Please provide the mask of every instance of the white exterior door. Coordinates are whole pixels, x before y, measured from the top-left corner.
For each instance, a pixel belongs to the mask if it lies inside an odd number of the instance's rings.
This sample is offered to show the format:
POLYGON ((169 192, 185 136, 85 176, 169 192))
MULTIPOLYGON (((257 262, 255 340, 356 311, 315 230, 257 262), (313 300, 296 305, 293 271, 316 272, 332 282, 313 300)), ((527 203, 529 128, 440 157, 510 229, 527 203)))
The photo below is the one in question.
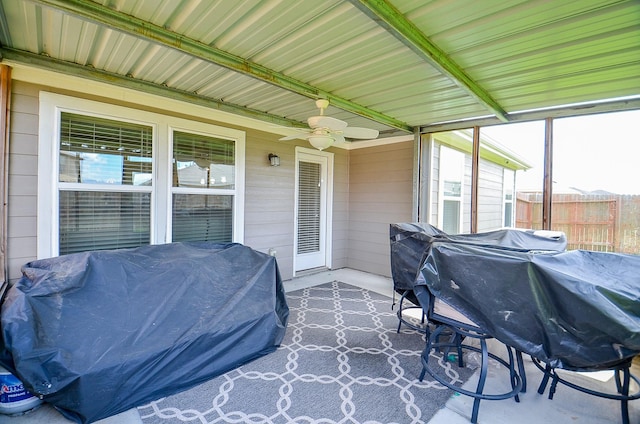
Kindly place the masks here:
POLYGON ((333 154, 309 149, 296 148, 296 203, 294 236, 295 262, 295 271, 321 267, 330 267, 330 238, 327 230, 331 228, 330 202, 332 197, 332 174, 333 154))

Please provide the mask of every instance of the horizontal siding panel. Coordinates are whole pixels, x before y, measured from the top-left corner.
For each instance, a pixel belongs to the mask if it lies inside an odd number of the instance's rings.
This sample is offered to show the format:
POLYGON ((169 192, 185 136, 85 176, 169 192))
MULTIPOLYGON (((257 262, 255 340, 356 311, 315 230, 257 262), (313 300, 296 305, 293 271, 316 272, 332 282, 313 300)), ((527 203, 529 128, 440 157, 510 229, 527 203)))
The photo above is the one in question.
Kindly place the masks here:
POLYGON ((19 92, 14 92, 11 94, 12 112, 15 113, 21 113, 32 114, 39 109, 39 102, 38 97, 31 94, 23 94, 19 92))
POLYGON ((38 144, 38 136, 35 134, 27 134, 13 133, 13 131, 10 135, 10 154, 15 154, 30 155, 37 156, 38 144))
POLYGON ((12 257, 23 258, 35 258, 36 246, 36 242, 37 240, 35 236, 30 237, 9 237, 7 244, 7 251, 12 252, 12 257), (24 254, 27 252, 31 253, 34 255, 24 254))
POLYGON ((9 166, 8 170, 10 176, 20 175, 27 176, 32 176, 37 173, 37 156, 16 154, 9 154, 9 166))
POLYGON ((8 209, 8 214, 10 218, 14 216, 26 216, 33 217, 37 216, 37 198, 34 196, 29 196, 15 195, 9 194, 7 207, 8 209))
POLYGON ((22 276, 22 267, 27 263, 32 261, 36 259, 35 255, 31 256, 10 257, 7 262, 9 283, 13 284, 19 280, 22 276))
POLYGON ((9 196, 36 196, 37 192, 37 177, 34 175, 13 175, 9 182, 8 190, 9 196))
POLYGON ((17 217, 12 217, 11 222, 12 225, 8 228, 7 234, 9 238, 36 237, 37 235, 37 224, 35 216, 15 216, 17 217))
POLYGON ((11 125, 10 129, 11 133, 18 134, 28 134, 33 135, 38 133, 38 115, 34 113, 15 112, 11 114, 11 125))
POLYGON ((349 261, 348 267, 353 269, 387 277, 391 277, 391 269, 390 262, 384 262, 376 261, 376 258, 372 257, 367 258, 350 258, 349 261))

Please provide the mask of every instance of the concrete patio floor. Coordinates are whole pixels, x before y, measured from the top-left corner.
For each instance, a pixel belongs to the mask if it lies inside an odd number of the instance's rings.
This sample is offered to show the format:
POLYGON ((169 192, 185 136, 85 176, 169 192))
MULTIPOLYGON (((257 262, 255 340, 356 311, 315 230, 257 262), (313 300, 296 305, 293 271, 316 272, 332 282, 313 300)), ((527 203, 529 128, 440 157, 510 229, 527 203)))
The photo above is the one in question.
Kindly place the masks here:
MULTIPOLYGON (((537 390, 542 374, 530 361, 526 361, 527 391, 521 395, 519 404, 511 399, 499 401, 481 401, 478 419, 479 424, 528 424, 551 423, 592 424, 621 423, 620 402, 588 395, 565 386, 559 385, 553 400, 547 399, 548 387, 544 395, 538 395, 537 390)), ((284 282, 286 292, 337 280, 389 296, 393 295, 392 279, 349 269, 339 269, 310 273, 284 282)), ((454 394, 445 406, 427 424, 468 424, 471 415, 472 399, 466 396, 454 394)), ((0 415, 0 424, 67 424, 71 423, 49 405, 43 405, 37 409, 21 415, 13 416, 0 415)), ((142 421, 136 409, 132 409, 100 421, 97 424, 141 424, 142 421)), ((489 374, 486 388, 489 393, 497 393, 507 380, 505 369, 497 368, 489 374)), ((640 401, 631 401, 629 405, 631 424, 640 423, 640 401)), ((596 388, 600 388, 612 384, 612 379, 604 381, 581 375, 576 377, 596 388)), ((634 361, 634 375, 640 375, 640 364, 634 361)), ((469 387, 474 384, 473 379, 466 383, 469 387)))

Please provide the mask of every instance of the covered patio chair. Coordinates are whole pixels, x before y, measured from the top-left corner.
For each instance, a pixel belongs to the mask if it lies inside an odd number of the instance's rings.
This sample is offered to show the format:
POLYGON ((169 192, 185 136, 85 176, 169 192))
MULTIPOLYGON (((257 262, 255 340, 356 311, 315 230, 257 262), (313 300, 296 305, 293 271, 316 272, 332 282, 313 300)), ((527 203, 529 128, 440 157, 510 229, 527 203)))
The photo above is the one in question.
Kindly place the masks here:
POLYGON ((421 382, 427 372, 436 380, 447 387, 457 392, 474 398, 471 419, 471 423, 477 423, 479 408, 481 400, 501 400, 513 397, 518 403, 518 395, 523 389, 523 364, 520 352, 514 352, 512 348, 506 345, 507 360, 489 351, 487 340, 493 336, 461 313, 432 295, 426 285, 415 285, 414 293, 424 311, 428 321, 435 324, 433 331, 427 331, 426 346, 421 356, 422 370, 419 378, 421 382), (469 350, 480 354, 480 363, 478 379, 475 391, 467 390, 458 386, 442 376, 436 371, 438 367, 431 368, 429 358, 433 349, 442 351, 444 357, 448 357, 448 352, 452 349, 456 352, 459 366, 464 367, 463 351, 469 350), (510 389, 502 393, 486 393, 485 388, 488 372, 490 358, 505 367, 509 371, 510 389), (463 343, 463 339, 473 339, 479 341, 479 347, 473 344, 463 343), (444 342, 440 341, 440 336, 444 333, 448 335, 444 342))

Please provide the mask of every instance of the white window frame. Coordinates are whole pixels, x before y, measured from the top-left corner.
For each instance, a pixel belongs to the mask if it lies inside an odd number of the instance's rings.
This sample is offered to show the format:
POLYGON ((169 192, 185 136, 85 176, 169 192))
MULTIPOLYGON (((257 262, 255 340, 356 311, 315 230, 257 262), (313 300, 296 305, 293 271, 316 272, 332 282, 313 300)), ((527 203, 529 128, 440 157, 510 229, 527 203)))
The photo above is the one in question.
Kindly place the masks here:
MULTIPOLYGON (((244 131, 237 130, 146 111, 47 92, 40 92, 39 119, 38 176, 37 259, 52 257, 59 255, 59 175, 60 117, 62 112, 66 112, 150 126, 153 130, 153 185, 151 191, 151 219, 150 244, 161 244, 171 242, 172 196, 171 135, 173 130, 203 134, 209 136, 234 140, 235 144, 235 185, 233 190, 208 190, 206 194, 222 194, 233 195, 233 242, 244 243, 244 220, 245 150, 246 136, 244 131)), ((148 191, 148 188, 117 186, 117 191, 148 191)), ((104 188, 77 183, 78 188, 85 190, 104 188)), ((67 188, 74 188, 67 183, 67 188)))

